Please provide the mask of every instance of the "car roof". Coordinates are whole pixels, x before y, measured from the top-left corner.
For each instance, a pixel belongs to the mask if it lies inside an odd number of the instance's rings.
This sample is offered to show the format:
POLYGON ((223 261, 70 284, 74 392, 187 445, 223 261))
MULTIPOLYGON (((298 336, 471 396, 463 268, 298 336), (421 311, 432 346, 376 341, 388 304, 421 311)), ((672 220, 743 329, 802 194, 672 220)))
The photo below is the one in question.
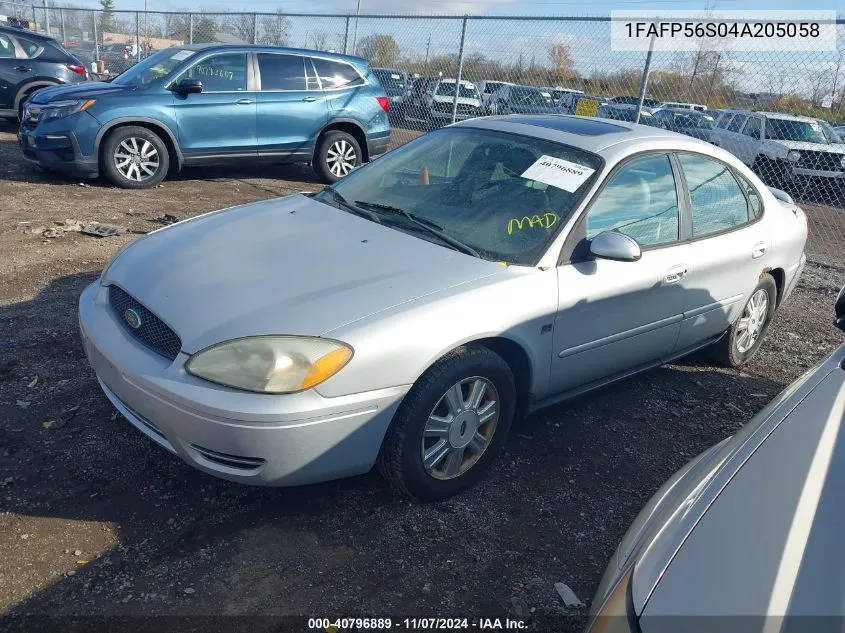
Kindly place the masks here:
POLYGON ((713 146, 708 143, 659 128, 617 120, 603 120, 592 117, 547 114, 537 115, 524 115, 519 114, 471 119, 454 124, 449 127, 467 127, 493 129, 575 146, 588 151, 599 153, 611 146, 621 143, 649 139, 675 139, 687 146, 688 142, 699 143, 712 150, 713 146))
POLYGON ((34 40, 54 42, 58 41, 54 38, 25 28, 0 25, 0 33, 5 33, 13 35, 22 35, 34 40))
POLYGON ((197 44, 190 44, 168 47, 174 50, 188 50, 199 51, 220 50, 222 51, 236 49, 259 52, 292 53, 342 61, 354 62, 358 64, 369 64, 368 60, 362 57, 309 49, 256 44, 206 43, 201 43, 197 44))
POLYGON ((658 111, 663 111, 675 113, 680 114, 698 116, 710 116, 705 112, 688 108, 680 107, 665 107, 667 108, 662 108, 658 111))
POLYGON ((812 117, 798 115, 794 115, 783 113, 763 111, 758 111, 756 112, 751 112, 748 114, 757 114, 772 118, 796 121, 804 121, 811 122, 819 120, 812 117))

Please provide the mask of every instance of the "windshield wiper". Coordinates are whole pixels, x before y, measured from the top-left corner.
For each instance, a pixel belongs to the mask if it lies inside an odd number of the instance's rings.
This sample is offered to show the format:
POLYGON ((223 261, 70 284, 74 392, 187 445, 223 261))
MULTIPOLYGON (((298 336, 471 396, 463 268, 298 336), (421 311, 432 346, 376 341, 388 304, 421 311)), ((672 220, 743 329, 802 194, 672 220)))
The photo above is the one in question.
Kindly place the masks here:
POLYGON ((345 210, 361 217, 363 217, 380 224, 381 220, 378 215, 370 211, 356 207, 350 203, 338 192, 330 186, 324 189, 323 192, 328 192, 339 208, 345 210))
POLYGON ((415 215, 403 209, 389 205, 371 202, 356 200, 354 204, 360 207, 382 211, 402 216, 454 248, 467 254, 480 258, 479 253, 475 249, 445 233, 443 227, 429 220, 415 215))

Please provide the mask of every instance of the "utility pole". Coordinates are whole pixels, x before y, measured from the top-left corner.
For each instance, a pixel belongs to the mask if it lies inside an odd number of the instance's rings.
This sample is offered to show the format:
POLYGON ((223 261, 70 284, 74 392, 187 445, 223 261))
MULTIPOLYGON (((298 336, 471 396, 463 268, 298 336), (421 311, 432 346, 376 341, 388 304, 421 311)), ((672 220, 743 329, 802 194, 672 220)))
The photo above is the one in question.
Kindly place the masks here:
POLYGON ((710 99, 711 95, 717 74, 719 64, 721 60, 721 53, 718 53, 711 78, 710 84, 708 90, 705 101, 705 105, 710 99))
POLYGON ((360 13, 361 0, 357 0, 356 18, 355 23, 353 35, 352 49, 352 53, 354 56, 356 46, 357 38, 358 24, 360 13))
POLYGON ((429 35, 426 48, 425 61, 425 65, 427 65, 429 57, 430 46, 431 42, 431 35, 429 35))

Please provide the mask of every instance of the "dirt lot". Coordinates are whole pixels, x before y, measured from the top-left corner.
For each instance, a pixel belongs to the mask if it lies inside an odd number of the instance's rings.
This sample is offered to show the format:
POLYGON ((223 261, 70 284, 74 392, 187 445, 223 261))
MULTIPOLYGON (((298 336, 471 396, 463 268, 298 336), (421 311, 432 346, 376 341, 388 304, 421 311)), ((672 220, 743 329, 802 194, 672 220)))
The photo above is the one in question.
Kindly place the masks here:
POLYGON ((758 357, 742 372, 721 370, 702 357, 665 367, 531 417, 515 429, 506 452, 482 486, 443 504, 417 505, 396 499, 376 475, 299 489, 254 489, 219 481, 195 471, 152 444, 117 415, 99 389, 79 346, 76 323, 76 298, 119 246, 135 236, 97 239, 74 233, 48 241, 23 229, 70 219, 111 221, 141 232, 156 228, 155 218, 167 213, 183 218, 205 211, 315 187, 307 169, 281 167, 260 172, 191 171, 148 192, 131 192, 47 175, 20 162, 12 127, 0 127, 0 556, 0 614, 168 614, 282 615, 415 614, 450 616, 522 614, 558 614, 563 630, 578 630, 586 612, 564 609, 552 585, 562 580, 588 603, 610 554, 639 508, 669 475, 699 451, 734 432, 781 389, 843 341, 831 324, 834 294, 845 279, 844 262, 833 258, 845 242, 845 210, 808 207, 814 222, 823 221, 825 239, 838 238, 839 247, 825 245, 824 265, 809 264, 798 290, 779 312, 758 357))

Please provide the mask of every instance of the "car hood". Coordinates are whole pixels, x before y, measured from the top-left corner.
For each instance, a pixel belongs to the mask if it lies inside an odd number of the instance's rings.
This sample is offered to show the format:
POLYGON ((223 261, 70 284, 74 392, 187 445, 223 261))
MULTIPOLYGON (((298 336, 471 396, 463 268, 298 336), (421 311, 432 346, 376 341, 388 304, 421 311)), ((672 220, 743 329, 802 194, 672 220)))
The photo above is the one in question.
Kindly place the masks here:
POLYGON ((100 96, 132 89, 132 87, 117 85, 112 83, 100 82, 84 82, 77 84, 65 85, 42 89, 37 91, 31 99, 31 103, 38 104, 46 104, 52 101, 56 101, 70 99, 87 99, 96 98, 100 96))
POLYGON ((185 352, 193 353, 218 342, 244 336, 270 334, 321 335, 338 327, 426 295, 504 271, 503 267, 373 222, 300 195, 223 210, 178 223, 140 239, 120 255, 108 269, 103 284, 118 284, 180 334, 185 352))
MULTIPOLYGON (((474 98, 458 97, 457 104, 470 105, 477 107, 481 107, 481 100, 474 98)), ((433 100, 439 103, 448 103, 450 104, 454 102, 454 97, 450 96, 434 95, 433 100)))
POLYGON ((845 154, 845 145, 839 144, 824 144, 786 140, 779 140, 769 139, 769 142, 778 144, 791 150, 808 151, 819 151, 837 154, 845 154))

